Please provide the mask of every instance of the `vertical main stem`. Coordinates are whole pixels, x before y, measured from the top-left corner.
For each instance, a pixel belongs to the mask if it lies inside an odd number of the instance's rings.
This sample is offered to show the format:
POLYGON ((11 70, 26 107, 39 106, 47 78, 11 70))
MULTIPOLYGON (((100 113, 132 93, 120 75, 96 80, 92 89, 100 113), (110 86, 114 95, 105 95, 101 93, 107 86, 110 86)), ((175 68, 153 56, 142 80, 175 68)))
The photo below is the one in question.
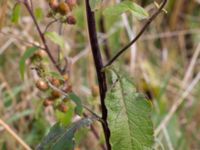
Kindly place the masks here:
POLYGON ((111 150, 111 146, 109 142, 110 135, 110 131, 108 127, 107 120, 107 109, 105 103, 105 99, 107 88, 106 81, 106 77, 104 72, 102 72, 103 66, 102 58, 98 42, 97 35, 95 20, 94 12, 92 12, 89 2, 89 0, 85 0, 86 4, 86 8, 87 20, 89 35, 92 52, 96 70, 99 86, 100 94, 101 106, 102 114, 102 118, 104 121, 104 123, 102 123, 103 128, 106 142, 107 148, 109 150, 111 150))

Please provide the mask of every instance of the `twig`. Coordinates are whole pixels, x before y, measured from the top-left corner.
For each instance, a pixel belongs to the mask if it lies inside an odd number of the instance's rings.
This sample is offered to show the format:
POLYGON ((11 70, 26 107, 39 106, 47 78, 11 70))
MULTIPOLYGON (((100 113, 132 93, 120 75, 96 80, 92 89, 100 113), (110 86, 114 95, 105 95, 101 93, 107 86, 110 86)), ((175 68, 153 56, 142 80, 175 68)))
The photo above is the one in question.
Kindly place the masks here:
POLYGON ((56 61, 53 57, 48 46, 44 35, 41 30, 37 21, 29 5, 27 0, 24 0, 23 4, 24 4, 33 20, 35 24, 37 30, 44 45, 45 49, 45 50, 47 53, 50 59, 56 68, 59 72, 62 72, 61 68, 59 66, 56 61))
POLYGON ((54 23, 58 21, 58 19, 54 19, 54 20, 48 23, 43 33, 44 35, 46 33, 50 26, 54 23))
POLYGON ((109 142, 110 135, 110 131, 108 127, 107 118, 107 109, 105 103, 105 99, 107 88, 106 81, 106 77, 104 72, 102 72, 103 66, 102 57, 100 51, 99 45, 98 43, 96 27, 95 20, 94 12, 91 9, 89 2, 89 0, 85 0, 86 9, 87 21, 89 36, 91 47, 92 52, 95 65, 98 81, 99 85, 100 95, 101 106, 102 114, 102 119, 103 119, 105 123, 102 123, 105 139, 107 147, 108 150, 111 150, 111 146, 109 142))
POLYGON ((31 149, 17 134, 4 122, 1 118, 0 120, 0 125, 3 126, 6 131, 8 131, 8 133, 9 133, 23 146, 25 150, 31 150, 31 149))
POLYGON ((140 31, 133 40, 124 47, 110 60, 105 66, 106 67, 110 65, 123 53, 133 44, 138 40, 145 31, 147 28, 151 23, 158 15, 163 9, 165 5, 167 2, 167 0, 164 0, 160 7, 159 8, 148 20, 145 24, 140 31))

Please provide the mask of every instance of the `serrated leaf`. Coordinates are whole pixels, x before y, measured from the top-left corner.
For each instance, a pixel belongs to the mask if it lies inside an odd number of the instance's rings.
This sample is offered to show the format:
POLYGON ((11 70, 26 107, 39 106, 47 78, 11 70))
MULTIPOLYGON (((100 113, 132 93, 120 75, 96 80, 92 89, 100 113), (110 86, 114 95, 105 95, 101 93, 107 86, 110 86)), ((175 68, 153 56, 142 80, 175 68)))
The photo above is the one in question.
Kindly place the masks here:
POLYGON ((138 19, 145 19, 149 17, 149 15, 147 11, 143 8, 137 4, 131 1, 124 1, 120 3, 110 7, 106 8, 103 13, 104 15, 115 16, 121 15, 123 13, 127 12, 131 12, 133 16, 134 16, 138 19))
POLYGON ((56 44, 57 44, 62 48, 64 49, 65 45, 65 43, 63 37, 62 37, 55 32, 46 32, 45 34, 50 40, 56 44))
POLYGON ((82 109, 83 109, 81 100, 76 94, 72 93, 71 93, 67 95, 70 97, 69 98, 74 102, 76 103, 75 112, 76 114, 81 115, 82 113, 82 109))
POLYGON ((102 1, 103 0, 90 0, 89 3, 92 10, 93 11, 97 10, 99 7, 102 1))
POLYGON ((21 12, 21 5, 20 4, 16 4, 13 9, 12 13, 11 20, 13 23, 18 23, 20 18, 21 12))
POLYGON ((81 120, 76 122, 71 125, 71 127, 67 128, 60 126, 58 123, 53 126, 50 130, 50 131, 46 137, 45 137, 37 148, 37 150, 73 150, 74 148, 74 136, 77 130, 78 130, 83 127, 89 126, 97 119, 93 118, 85 118, 81 120))
POLYGON ((39 48, 37 47, 32 47, 28 49, 27 49, 21 58, 19 62, 20 74, 23 81, 24 79, 24 75, 26 63, 26 60, 32 56, 39 48))
POLYGON ((123 77, 118 77, 117 74, 112 71, 111 74, 113 80, 115 80, 111 88, 107 93, 106 98, 106 104, 108 111, 108 124, 111 132, 111 136, 110 141, 113 150, 144 150, 151 149, 153 145, 154 141, 153 136, 153 127, 152 122, 150 117, 151 111, 151 103, 147 100, 141 95, 137 93, 134 86, 127 78, 123 77))

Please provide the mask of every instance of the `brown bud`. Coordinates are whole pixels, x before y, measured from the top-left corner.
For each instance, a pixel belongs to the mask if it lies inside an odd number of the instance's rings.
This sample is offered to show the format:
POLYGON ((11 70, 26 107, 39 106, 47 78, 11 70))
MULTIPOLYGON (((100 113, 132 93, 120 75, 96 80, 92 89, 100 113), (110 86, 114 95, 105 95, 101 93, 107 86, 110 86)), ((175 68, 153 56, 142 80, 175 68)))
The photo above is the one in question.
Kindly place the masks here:
POLYGON ((44 91, 48 90, 49 86, 48 85, 45 81, 41 80, 39 80, 36 82, 36 86, 39 90, 44 91))
POLYGON ((68 16, 66 20, 67 23, 71 25, 77 24, 76 23, 76 18, 73 16, 68 16))
POLYGON ((65 15, 70 12, 70 8, 68 4, 64 2, 62 2, 59 4, 58 11, 59 13, 63 15, 65 15))
POLYGON ((50 0, 49 2, 49 6, 54 10, 56 10, 57 9, 59 5, 57 0, 50 0))
POLYGON ((60 111, 64 113, 68 111, 68 107, 64 104, 60 104, 58 108, 60 111))
POLYGON ((61 84, 59 79, 51 78, 53 79, 50 79, 51 84, 56 87, 59 87, 60 85, 61 84))
POLYGON ((93 97, 97 97, 99 94, 99 87, 97 85, 93 85, 91 89, 93 97))
POLYGON ((59 92, 54 90, 54 91, 51 92, 51 97, 54 99, 59 98, 61 95, 59 92))
POLYGON ((48 99, 46 99, 45 101, 44 99, 43 106, 46 107, 53 105, 53 101, 52 101, 48 99))

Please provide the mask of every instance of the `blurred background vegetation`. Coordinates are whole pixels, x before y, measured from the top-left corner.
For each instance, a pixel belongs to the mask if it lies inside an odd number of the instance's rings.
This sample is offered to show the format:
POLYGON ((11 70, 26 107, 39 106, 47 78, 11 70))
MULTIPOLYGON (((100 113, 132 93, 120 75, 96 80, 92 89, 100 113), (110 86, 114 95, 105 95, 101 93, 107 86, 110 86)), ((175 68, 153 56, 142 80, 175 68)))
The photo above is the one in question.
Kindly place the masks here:
MULTIPOLYGON (((138 90, 146 95, 153 102, 153 108, 152 117, 154 122, 155 134, 155 149, 178 150, 200 150, 200 86, 199 82, 200 78, 200 41, 200 1, 196 0, 169 0, 166 9, 168 13, 162 13, 151 25, 144 34, 119 60, 120 64, 126 74, 130 74, 138 90), (167 121, 162 120, 168 117, 167 121)), ((45 108, 41 105, 44 96, 35 86, 33 77, 30 67, 27 70, 24 82, 20 78, 18 61, 28 46, 32 43, 41 43, 30 16, 22 6, 21 18, 18 23, 13 23, 12 16, 12 11, 15 4, 14 0, 0 0, 0 119, 7 123, 11 129, 29 145, 33 148, 40 142, 42 138, 47 132, 50 126, 54 124, 56 119, 61 118, 67 114, 56 114, 51 107, 45 108)), ((80 0, 78 5, 73 12, 77 20, 76 26, 64 25, 63 36, 65 40, 65 47, 64 54, 73 62, 71 66, 72 69, 70 78, 73 88, 89 107, 98 112, 99 99, 94 92, 97 85, 95 72, 92 57, 89 46, 84 5, 84 2, 80 0)), ((114 17, 107 16, 103 16, 101 10, 96 12, 96 18, 99 35, 99 40, 102 50, 108 48, 112 56, 137 33, 144 22, 136 20, 129 14, 114 17)), ((97 150, 99 145, 88 129, 77 134, 79 150, 97 150)), ((5 150, 24 149, 18 143, 14 137, 9 134, 6 129, 0 126, 0 149, 5 150)), ((49 8, 46 0, 34 1, 34 6, 37 18, 42 29, 52 20, 46 17, 49 8)), ((133 0, 150 12, 156 7, 152 0, 133 0)), ((102 9, 119 1, 120 0, 104 0, 102 9)), ((54 24, 49 31, 59 31, 59 24, 54 24)), ((49 41, 53 51, 57 47, 49 41)), ((104 55, 105 63, 108 58, 104 55)), ((52 51, 56 56, 56 52, 52 51)))

